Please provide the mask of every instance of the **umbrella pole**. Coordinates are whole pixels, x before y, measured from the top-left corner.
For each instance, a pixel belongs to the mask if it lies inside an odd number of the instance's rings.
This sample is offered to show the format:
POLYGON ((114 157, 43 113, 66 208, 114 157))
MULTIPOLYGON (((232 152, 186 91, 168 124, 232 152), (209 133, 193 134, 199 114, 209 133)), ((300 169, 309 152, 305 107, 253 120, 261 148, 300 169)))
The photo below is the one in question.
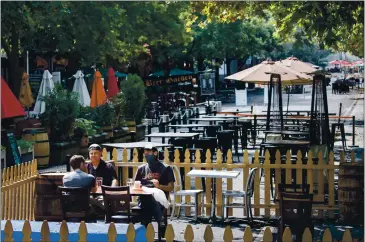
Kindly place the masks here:
POLYGON ((289 88, 287 102, 287 115, 288 113, 289 102, 290 94, 290 88, 289 88))

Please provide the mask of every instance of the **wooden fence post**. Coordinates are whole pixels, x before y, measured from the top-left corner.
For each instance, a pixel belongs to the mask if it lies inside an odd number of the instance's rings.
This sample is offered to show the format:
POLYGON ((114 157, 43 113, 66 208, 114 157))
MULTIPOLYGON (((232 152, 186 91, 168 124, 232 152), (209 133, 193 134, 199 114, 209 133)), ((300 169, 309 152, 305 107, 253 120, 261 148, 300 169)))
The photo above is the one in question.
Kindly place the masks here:
POLYGON ((330 231, 329 228, 326 228, 323 234, 322 241, 323 242, 332 242, 333 240, 332 241, 332 236, 330 231))
MULTIPOLYGON (((324 172, 323 168, 319 168, 321 169, 317 169, 318 175, 318 198, 320 201, 324 201, 324 176, 323 172, 324 172)), ((318 165, 320 166, 324 166, 325 164, 323 159, 323 155, 322 151, 319 151, 318 156, 318 165)), ((318 212, 318 216, 319 218, 323 218, 323 209, 319 209, 318 212)))
MULTIPOLYGON (((285 184, 292 184, 292 169, 289 167, 288 166, 285 170, 285 184)), ((289 149, 286 153, 286 164, 292 164, 291 159, 291 154, 289 149)))
MULTIPOLYGON (((122 177, 120 178, 121 180, 121 185, 126 185, 126 182, 128 178, 129 178, 128 173, 129 168, 127 167, 123 167, 121 168, 122 170, 122 177)), ((122 154, 122 161, 123 163, 127 163, 128 161, 128 153, 126 148, 124 148, 122 154)))
POLYGON ((116 242, 117 232, 116 233, 116 228, 114 222, 111 222, 108 229, 108 242, 116 242))
POLYGON ((312 235, 312 234, 309 228, 307 226, 307 229, 306 227, 302 236, 302 242, 313 242, 312 235))
POLYGON ((204 241, 207 242, 212 242, 214 238, 212 230, 210 225, 207 225, 204 232, 204 241))
POLYGON ((191 225, 189 223, 186 227, 184 235, 185 242, 193 242, 194 238, 194 233, 191 225))
MULTIPOLYGON (((7 198, 7 192, 2 191, 1 198, 1 202, 2 216, 2 220, 6 219, 6 207, 8 206, 6 206, 8 202, 6 198, 7 198)), ((7 178, 6 174, 7 168, 4 168, 2 172, 2 186, 6 186, 7 184, 7 178)))
POLYGON ((166 228, 165 236, 166 242, 173 242, 175 237, 173 228, 171 224, 168 224, 166 228))
POLYGON ((307 172, 307 184, 309 185, 310 193, 313 193, 314 189, 313 176, 313 159, 312 152, 313 151, 309 150, 308 154, 307 169, 308 167, 307 172))
POLYGON ((50 231, 48 223, 46 220, 44 220, 41 227, 41 240, 39 241, 44 242, 50 242, 50 231))
POLYGON ((266 242, 271 242, 273 241, 273 237, 271 231, 269 227, 266 227, 264 233, 263 240, 261 241, 266 242))
MULTIPOLYGON (((184 164, 185 162, 186 166, 184 166, 184 174, 185 182, 184 180, 185 186, 185 190, 190 190, 191 188, 191 179, 187 174, 190 170, 191 169, 189 165, 191 162, 190 157, 190 153, 188 149, 185 150, 184 159, 184 164)), ((190 216, 191 214, 191 208, 189 207, 185 207, 185 216, 190 216)), ((189 204, 190 202, 191 204, 191 196, 185 196, 185 202, 189 204)), ((195 202, 197 202, 196 200, 195 202)), ((196 210, 195 212, 197 212, 196 210)))
MULTIPOLYGON (((247 184, 247 180, 249 173, 250 168, 249 167, 249 159, 248 152, 247 148, 244 152, 243 159, 243 165, 244 163, 243 172, 243 184, 242 191, 246 191, 247 184)), ((243 216, 247 216, 246 211, 246 209, 243 209, 243 216)), ((257 176, 259 176, 258 174, 257 176)))
MULTIPOLYGON (((198 197, 198 201, 195 202, 198 202, 198 215, 201 215, 202 211, 202 205, 204 202, 204 198, 203 194, 199 194, 198 197)), ((197 190, 201 190, 202 188, 202 179, 200 177, 196 177, 195 180, 195 186, 197 190)), ((201 156, 199 148, 195 153, 195 163, 197 164, 201 164, 201 156)), ((198 170, 201 170, 201 168, 199 167, 195 168, 198 170)))
POLYGON ((134 242, 135 240, 136 233, 134 227, 135 226, 131 223, 129 223, 126 236, 127 238, 127 242, 134 242))
MULTIPOLYGON (((255 176, 254 183, 254 190, 256 191, 260 191, 260 172, 262 172, 260 168, 259 171, 255 176)), ((254 163, 255 167, 260 167, 259 155, 259 151, 257 150, 256 149, 254 159, 254 163)), ((254 192, 254 205, 259 205, 260 203, 260 192, 254 192)), ((260 214, 260 208, 255 208, 254 210, 254 214, 255 216, 259 216, 260 214)))
POLYGON ((243 237, 243 241, 246 242, 252 242, 254 241, 251 228, 249 227, 251 226, 247 226, 245 229, 243 237))
POLYGON ((298 149, 297 156, 297 164, 298 168, 296 170, 296 184, 298 185, 302 185, 302 180, 303 182, 302 177, 303 172, 302 165, 303 167, 302 160, 302 152, 299 150, 298 149))
MULTIPOLYGON (((266 206, 270 205, 271 196, 270 193, 270 182, 271 178, 270 169, 270 154, 268 150, 265 151, 264 170, 264 202, 266 206)), ((265 217, 269 217, 270 215, 270 210, 269 208, 265 208, 265 217)))
POLYGON ((79 233, 79 238, 78 242, 85 242, 87 241, 87 237, 88 233, 86 225, 84 221, 82 221, 79 226, 78 235, 79 233))
POLYGON ((233 240, 233 234, 231 229, 229 225, 227 226, 226 226, 223 237, 224 242, 232 242, 233 240))
MULTIPOLYGON (((227 155, 227 164, 228 166, 232 164, 233 164, 232 151, 230 150, 228 150, 227 155)), ((233 190, 233 183, 232 178, 227 178, 227 190, 233 190)), ((228 212, 227 216, 232 216, 233 214, 233 210, 232 208, 228 208, 228 212)), ((229 203, 232 203, 233 199, 234 198, 230 196, 227 198, 229 203)), ((228 171, 232 171, 232 168, 227 168, 228 171)), ((224 211, 221 209, 223 212, 222 216, 224 216, 224 211)), ((222 203, 224 202, 223 200, 222 203)))
POLYGON ((32 241, 31 237, 31 233, 32 233, 30 224, 28 220, 25 220, 24 223, 22 230, 23 238, 22 237, 22 242, 30 242, 32 241))
MULTIPOLYGON (((179 172, 178 171, 177 176, 180 174, 180 176, 182 175, 181 173, 180 160, 180 152, 176 149, 174 152, 174 164, 176 165, 179 172)), ((173 199, 176 199, 176 203, 181 203, 181 198, 182 200, 181 196, 177 196, 173 199)), ((179 215, 178 214, 179 209, 176 209, 175 212, 175 216, 179 215)), ((176 184, 179 185, 180 189, 182 189, 182 185, 184 184, 176 184)), ((180 181, 180 177, 179 176, 176 182, 180 181)), ((166 157, 166 154, 165 155, 166 157)), ((167 156, 168 158, 168 155, 167 156)))
MULTIPOLYGON (((222 178, 216 178, 216 212, 217 216, 222 216, 222 178)), ((222 152, 218 149, 217 153, 216 154, 216 162, 217 166, 216 170, 220 171, 221 169, 222 171, 222 152)), ((228 153, 230 151, 229 149, 228 153)))
POLYGON ((353 241, 350 230, 348 229, 346 229, 344 233, 342 238, 342 242, 351 242, 353 241))
POLYGON ((292 235, 291 231, 289 227, 286 227, 282 236, 283 239, 281 240, 284 242, 292 242, 292 235))
MULTIPOLYGON (((133 163, 139 163, 138 152, 138 151, 135 147, 133 150, 133 163)), ((132 170, 133 172, 132 177, 134 177, 134 176, 137 172, 138 167, 134 166, 133 166, 132 170)), ((127 179, 126 177, 125 180, 127 179)))
POLYGON ((146 241, 149 242, 154 242, 155 234, 154 228, 152 224, 150 223, 149 223, 146 230, 146 241))
POLYGON ((10 220, 8 219, 5 225, 4 229, 5 239, 4 237, 4 242, 14 242, 14 239, 12 238, 13 232, 13 228, 10 220))
MULTIPOLYGON (((281 183, 281 169, 276 168, 275 171, 275 192, 276 196, 275 199, 280 197, 278 185, 281 183)), ((281 164, 281 154, 279 149, 277 149, 275 153, 275 164, 280 166, 281 164)), ((275 210, 276 216, 280 216, 280 209, 278 208, 275 210)))
POLYGON ((63 220, 60 227, 60 238, 59 242, 69 242, 68 238, 69 234, 69 232, 67 224, 65 220, 63 220))
MULTIPOLYGON (((9 215, 8 219, 13 220, 14 218, 14 206, 13 202, 10 202, 10 201, 14 201, 15 197, 14 196, 14 189, 10 189, 9 192, 9 203, 8 205, 10 205, 8 209, 9 209, 9 215)), ((9 183, 11 186, 14 182, 14 166, 11 166, 10 169, 10 179, 9 183)))
MULTIPOLYGON (((209 216, 211 214, 212 204, 211 205, 212 197, 211 191, 212 185, 212 179, 210 178, 206 178, 206 204, 205 202, 206 208, 206 214, 209 216)), ((206 170, 211 170, 212 166, 211 154, 210 149, 207 149, 206 154, 206 160, 207 166, 206 170)))
POLYGON ((108 160, 107 156, 108 154, 107 150, 105 149, 107 148, 103 148, 102 153, 102 159, 104 160, 108 160))

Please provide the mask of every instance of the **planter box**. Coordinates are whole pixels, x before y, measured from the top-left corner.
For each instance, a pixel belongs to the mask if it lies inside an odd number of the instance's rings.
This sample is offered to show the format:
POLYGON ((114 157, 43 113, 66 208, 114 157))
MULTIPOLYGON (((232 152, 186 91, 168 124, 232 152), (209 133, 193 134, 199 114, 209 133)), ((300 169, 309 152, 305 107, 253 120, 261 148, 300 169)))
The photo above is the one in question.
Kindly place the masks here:
POLYGON ((18 147, 21 158, 21 163, 32 161, 34 158, 34 148, 30 148, 26 150, 22 149, 19 147, 18 147))

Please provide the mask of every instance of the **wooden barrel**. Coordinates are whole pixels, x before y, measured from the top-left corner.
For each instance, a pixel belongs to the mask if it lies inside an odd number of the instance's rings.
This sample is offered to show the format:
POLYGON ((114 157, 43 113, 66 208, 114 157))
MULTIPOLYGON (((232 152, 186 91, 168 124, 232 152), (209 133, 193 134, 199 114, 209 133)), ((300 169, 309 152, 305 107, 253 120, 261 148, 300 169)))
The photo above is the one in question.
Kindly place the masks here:
POLYGON ((62 212, 61 203, 60 203, 58 186, 64 185, 62 179, 65 173, 48 173, 44 174, 40 174, 36 180, 35 191, 36 196, 35 211, 35 221, 41 221, 45 220, 50 221, 62 221, 62 212))
POLYGON ((338 183, 338 194, 340 213, 340 221, 348 224, 352 224, 363 223, 364 209, 364 163, 341 163, 340 165, 338 183))
POLYGON ((48 167, 49 161, 50 151, 50 147, 49 143, 48 134, 46 130, 41 128, 31 128, 29 129, 25 129, 23 130, 22 139, 28 141, 33 141, 34 143, 34 159, 37 159, 38 168, 44 168, 48 167))

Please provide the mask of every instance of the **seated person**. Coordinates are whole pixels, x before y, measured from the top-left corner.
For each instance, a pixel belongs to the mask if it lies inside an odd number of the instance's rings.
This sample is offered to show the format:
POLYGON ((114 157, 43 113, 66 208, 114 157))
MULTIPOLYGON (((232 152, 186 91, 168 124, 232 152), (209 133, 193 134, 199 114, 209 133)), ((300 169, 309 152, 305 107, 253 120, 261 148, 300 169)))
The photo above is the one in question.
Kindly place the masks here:
POLYGON ((70 162, 70 166, 72 167, 73 171, 69 173, 66 174, 63 178, 63 185, 66 187, 70 187, 93 188, 95 185, 95 177, 85 172, 85 160, 83 156, 79 155, 75 155, 71 157, 70 162))
MULTIPOLYGON (((168 198, 169 192, 173 191, 174 187, 175 178, 171 167, 165 165, 158 160, 158 149, 150 145, 146 145, 144 153, 147 163, 139 166, 135 177, 135 181, 141 181, 142 186, 153 187, 160 189, 165 192, 167 198, 168 198)), ((144 216, 142 224, 146 226, 152 221, 152 215, 158 222, 162 222, 163 211, 166 209, 151 196, 139 196, 139 205, 143 210, 143 216, 144 216)))
POLYGON ((102 185, 109 186, 118 186, 117 176, 115 167, 112 164, 108 163, 101 159, 102 155, 102 150, 100 146, 96 144, 92 144, 89 148, 89 155, 91 162, 87 164, 87 169, 89 174, 93 175, 96 178, 101 177, 102 179, 102 185))

